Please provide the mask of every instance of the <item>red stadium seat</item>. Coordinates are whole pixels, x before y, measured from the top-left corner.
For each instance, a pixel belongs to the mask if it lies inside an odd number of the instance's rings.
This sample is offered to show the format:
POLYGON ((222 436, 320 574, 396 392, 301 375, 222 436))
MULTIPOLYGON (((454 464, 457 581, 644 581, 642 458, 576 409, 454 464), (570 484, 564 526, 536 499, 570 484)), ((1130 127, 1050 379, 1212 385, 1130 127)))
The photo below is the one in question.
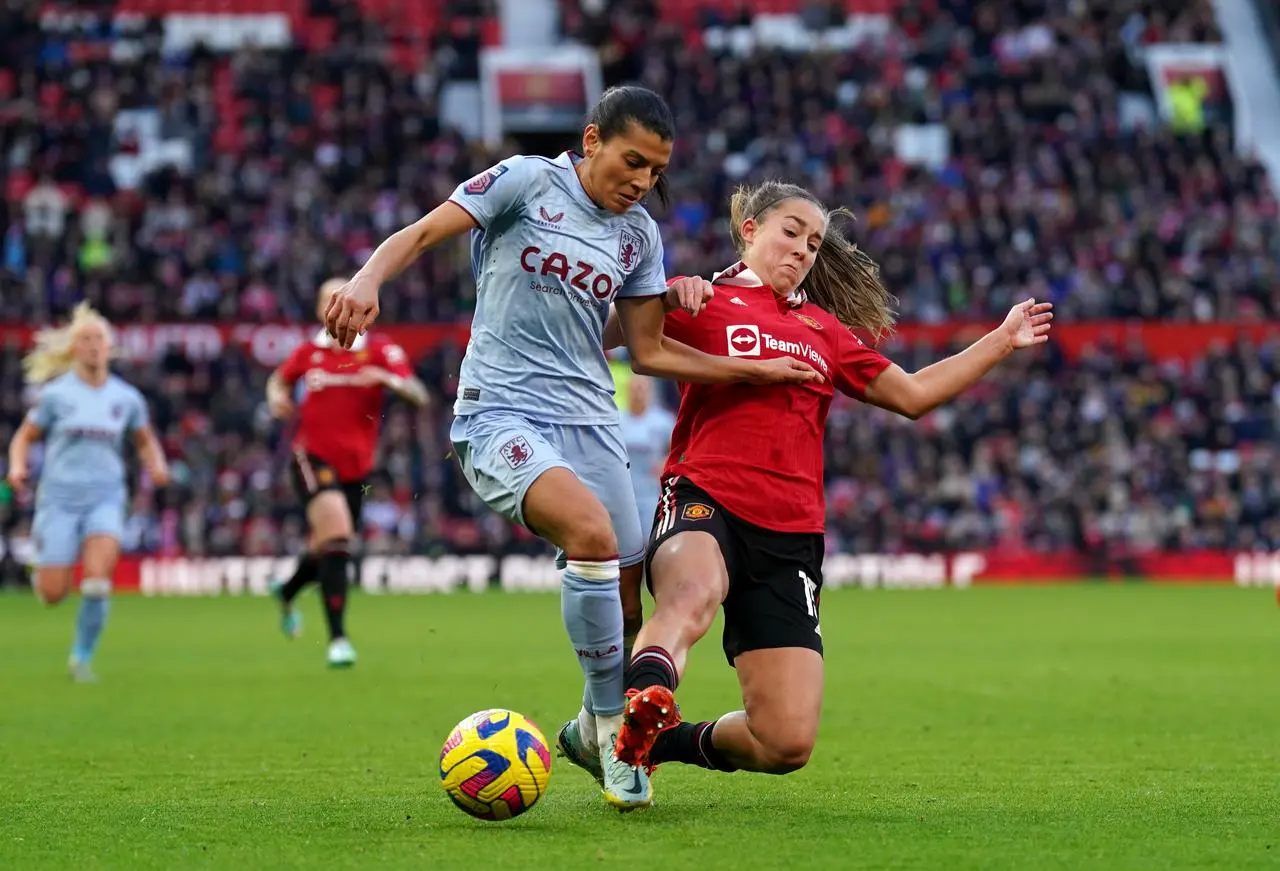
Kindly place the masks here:
POLYGON ((337 21, 331 18, 311 18, 306 20, 303 31, 300 36, 300 41, 310 50, 322 50, 332 46, 336 39, 337 27, 337 21))
POLYGON ((340 88, 335 85, 314 85, 311 92, 314 109, 318 113, 330 110, 338 104, 340 97, 340 88))

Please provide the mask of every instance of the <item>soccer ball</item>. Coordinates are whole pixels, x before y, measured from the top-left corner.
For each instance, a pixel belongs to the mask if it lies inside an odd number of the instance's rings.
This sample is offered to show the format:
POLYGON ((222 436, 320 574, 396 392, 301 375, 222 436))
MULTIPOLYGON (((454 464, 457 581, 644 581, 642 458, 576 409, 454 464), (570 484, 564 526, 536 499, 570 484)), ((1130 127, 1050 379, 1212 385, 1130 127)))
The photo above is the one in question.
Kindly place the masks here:
POLYGON ((440 757, 440 777, 443 788, 454 804, 470 815, 483 820, 506 820, 520 815, 530 809, 546 791, 551 772, 551 757, 545 736, 530 720, 513 711, 494 709, 479 712, 467 717, 454 728, 443 746, 440 757))

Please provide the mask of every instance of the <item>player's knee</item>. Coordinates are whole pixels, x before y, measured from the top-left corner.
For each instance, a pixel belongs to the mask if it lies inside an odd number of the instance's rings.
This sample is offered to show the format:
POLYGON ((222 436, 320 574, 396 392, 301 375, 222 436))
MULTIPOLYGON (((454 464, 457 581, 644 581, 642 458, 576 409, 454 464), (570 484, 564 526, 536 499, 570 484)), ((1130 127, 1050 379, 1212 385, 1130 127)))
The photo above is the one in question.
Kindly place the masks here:
POLYGON ((71 585, 68 580, 60 577, 51 577, 42 573, 37 575, 36 582, 34 588, 37 596, 42 603, 48 606, 57 605, 69 595, 71 585))
POLYGON ((814 738, 810 735, 795 733, 783 733, 772 736, 766 741, 761 742, 763 752, 762 767, 766 773, 785 774, 799 770, 808 763, 814 747, 814 738))
POLYGON ((321 558, 328 554, 350 554, 354 543, 352 538, 341 534, 335 534, 316 541, 310 552, 317 558, 321 558))
POLYGON ((47 606, 54 606, 60 604, 68 595, 68 591, 64 588, 42 588, 37 591, 41 602, 47 606))
POLYGON ((565 531, 562 547, 570 559, 579 560, 602 560, 616 557, 618 550, 617 539, 607 515, 600 518, 588 518, 580 527, 565 531))

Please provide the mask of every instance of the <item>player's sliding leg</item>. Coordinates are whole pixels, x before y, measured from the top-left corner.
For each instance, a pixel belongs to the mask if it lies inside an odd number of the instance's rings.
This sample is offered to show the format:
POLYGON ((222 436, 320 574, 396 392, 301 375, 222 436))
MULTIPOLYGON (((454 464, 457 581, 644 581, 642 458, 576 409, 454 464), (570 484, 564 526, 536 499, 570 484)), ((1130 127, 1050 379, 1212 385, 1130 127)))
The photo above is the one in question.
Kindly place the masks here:
MULTIPOLYGON (((644 771, 618 761, 612 749, 621 726, 623 703, 623 621, 619 587, 618 543, 608 511, 585 484, 568 468, 556 467, 545 470, 525 492, 522 512, 525 524, 565 552, 566 566, 562 579, 562 618, 584 674, 594 714, 605 797, 616 807, 626 810, 649 805, 652 794, 644 771)), ((574 731, 566 727, 562 735, 574 731)))
POLYGON ((654 766, 669 762, 678 762, 721 771, 741 770, 785 775, 806 765, 816 741, 823 693, 824 671, 822 656, 816 650, 792 647, 755 650, 742 653, 734 660, 743 694, 744 710, 727 714, 714 721, 684 723, 659 735, 650 753, 649 763, 654 766))
POLYGON ((647 765, 650 749, 660 733, 680 723, 680 714, 673 695, 683 674, 689 650, 709 629, 730 585, 727 570, 717 539, 705 531, 678 532, 660 543, 650 562, 649 576, 655 602, 653 615, 640 631, 626 675, 628 699, 617 747, 619 758, 632 764, 647 765))
POLYGON ((356 653, 346 634, 345 617, 351 548, 354 535, 354 524, 346 498, 340 490, 328 489, 315 494, 307 506, 307 514, 316 548, 316 578, 319 583, 330 640, 327 653, 328 664, 336 669, 355 665, 356 653))

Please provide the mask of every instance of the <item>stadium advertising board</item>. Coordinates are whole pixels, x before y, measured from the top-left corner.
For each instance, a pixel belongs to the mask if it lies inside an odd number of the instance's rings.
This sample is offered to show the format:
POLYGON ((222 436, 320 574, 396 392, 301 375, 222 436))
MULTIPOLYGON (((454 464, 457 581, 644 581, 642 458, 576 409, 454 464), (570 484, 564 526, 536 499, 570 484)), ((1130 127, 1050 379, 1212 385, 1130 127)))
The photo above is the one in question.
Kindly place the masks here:
POLYGON ((1177 120, 1177 102, 1173 94, 1179 88, 1190 88, 1206 123, 1231 126, 1237 145, 1242 147, 1251 140, 1247 101, 1235 99, 1236 83, 1229 50, 1223 44, 1184 44, 1166 43, 1143 47, 1143 56, 1162 117, 1169 123, 1177 120))
POLYGON ((569 134, 580 130, 583 119, 602 91, 602 80, 597 56, 593 50, 582 46, 563 45, 550 52, 544 48, 493 47, 481 51, 480 70, 484 137, 489 144, 496 146, 512 133, 546 133, 569 134))
MULTIPOLYGON (((1181 584, 1233 584, 1245 587, 1280 587, 1280 553, 1212 551, 1145 554, 1105 561, 1093 555, 1075 553, 1010 555, 997 551, 972 551, 947 554, 829 555, 824 568, 825 588, 907 589, 966 588, 973 586, 1076 582, 1087 578, 1181 584)), ((359 562, 360 589, 372 595, 502 591, 507 592, 543 592, 557 589, 561 579, 550 557, 465 555, 436 557, 366 556, 359 562)), ((151 596, 265 595, 271 579, 289 575, 295 562, 290 557, 160 558, 126 556, 116 574, 116 589, 151 596)))

